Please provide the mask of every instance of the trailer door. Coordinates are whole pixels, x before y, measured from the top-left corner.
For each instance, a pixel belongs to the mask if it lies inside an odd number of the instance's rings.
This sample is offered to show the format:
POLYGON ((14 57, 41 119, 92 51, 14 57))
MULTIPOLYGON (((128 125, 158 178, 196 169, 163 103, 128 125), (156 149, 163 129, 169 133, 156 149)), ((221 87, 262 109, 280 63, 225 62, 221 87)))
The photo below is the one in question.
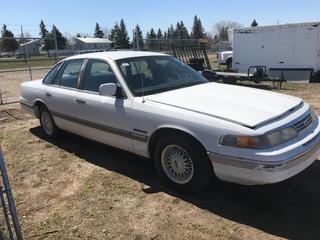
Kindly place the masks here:
POLYGON ((292 29, 287 28, 285 29, 273 29, 267 30, 263 32, 262 45, 262 59, 263 59, 262 63, 268 68, 287 68, 292 66, 294 59, 293 60, 294 52, 294 44, 295 40, 294 33, 292 29))
POLYGON ((242 31, 234 33, 233 52, 233 68, 239 70, 237 71, 246 73, 249 67, 255 65, 261 65, 261 61, 262 53, 261 49, 262 41, 262 36, 261 32, 253 31, 247 31, 241 32, 242 31))

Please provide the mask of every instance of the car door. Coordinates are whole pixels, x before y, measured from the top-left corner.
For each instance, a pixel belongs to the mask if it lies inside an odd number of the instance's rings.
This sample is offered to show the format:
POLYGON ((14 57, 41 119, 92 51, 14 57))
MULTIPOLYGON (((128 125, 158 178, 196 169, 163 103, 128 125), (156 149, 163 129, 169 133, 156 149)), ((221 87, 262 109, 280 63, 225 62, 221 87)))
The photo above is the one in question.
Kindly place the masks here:
POLYGON ((106 83, 118 83, 116 76, 108 63, 102 60, 91 59, 87 62, 81 83, 80 89, 76 95, 76 115, 80 124, 82 125, 80 129, 80 134, 86 137, 120 148, 128 150, 132 149, 132 141, 130 129, 130 115, 129 111, 132 101, 125 97, 119 98, 108 96, 99 96, 99 86, 106 83))
POLYGON ((62 68, 61 66, 59 70, 54 79, 53 84, 46 86, 45 93, 45 101, 49 110, 51 113, 57 126, 63 129, 73 132, 77 133, 79 128, 75 122, 76 112, 75 113, 76 101, 76 94, 80 72, 83 63, 83 59, 78 59, 76 60, 69 60, 64 62, 62 68))

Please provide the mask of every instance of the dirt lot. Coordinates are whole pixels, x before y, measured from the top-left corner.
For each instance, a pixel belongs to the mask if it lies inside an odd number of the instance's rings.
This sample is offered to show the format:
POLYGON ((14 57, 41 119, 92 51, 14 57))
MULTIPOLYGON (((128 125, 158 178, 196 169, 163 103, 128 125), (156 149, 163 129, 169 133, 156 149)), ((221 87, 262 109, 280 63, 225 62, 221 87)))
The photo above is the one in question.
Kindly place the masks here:
MULTIPOLYGON (((45 138, 38 125, 38 121, 21 113, 17 105, 0 106, 0 143, 3 148, 17 209, 25 239, 232 239, 320 239, 320 162, 316 161, 312 166, 294 178, 278 184, 263 186, 241 186, 214 180, 206 192, 196 195, 180 195, 159 184, 155 170, 151 162, 131 154, 66 133, 59 140, 51 141, 45 138)), ((281 92, 301 97, 311 103, 320 114, 320 84, 286 84, 281 92)), ((271 89, 267 84, 261 88, 271 89)))

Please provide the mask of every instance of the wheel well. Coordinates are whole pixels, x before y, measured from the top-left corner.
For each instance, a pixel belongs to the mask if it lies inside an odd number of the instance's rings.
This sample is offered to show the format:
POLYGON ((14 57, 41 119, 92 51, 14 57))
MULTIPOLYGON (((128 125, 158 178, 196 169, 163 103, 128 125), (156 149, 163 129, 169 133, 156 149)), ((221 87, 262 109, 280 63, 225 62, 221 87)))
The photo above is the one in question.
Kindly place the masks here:
POLYGON ((36 101, 34 105, 34 113, 37 118, 41 117, 40 116, 40 111, 39 111, 41 107, 45 108, 47 109, 46 105, 42 102, 40 101, 36 101))
POLYGON ((204 147, 201 143, 200 141, 190 134, 184 131, 178 129, 170 128, 163 128, 156 130, 151 136, 149 142, 148 148, 151 159, 153 156, 155 149, 157 143, 161 137, 169 135, 179 135, 188 138, 190 138, 199 144, 200 147, 201 145, 202 150, 206 152, 205 148, 204 147))
POLYGON ((232 56, 231 56, 227 58, 226 61, 227 64, 232 63, 232 56))

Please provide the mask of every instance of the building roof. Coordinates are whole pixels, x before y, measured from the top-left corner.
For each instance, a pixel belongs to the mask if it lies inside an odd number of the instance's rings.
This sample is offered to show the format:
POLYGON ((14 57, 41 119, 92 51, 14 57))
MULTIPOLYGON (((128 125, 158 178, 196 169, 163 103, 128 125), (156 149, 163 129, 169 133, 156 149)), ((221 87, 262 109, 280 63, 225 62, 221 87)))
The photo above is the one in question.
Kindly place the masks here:
POLYGON ((304 23, 297 23, 285 24, 277 25, 261 26, 244 28, 234 29, 235 32, 241 32, 246 31, 244 32, 251 31, 270 30, 275 29, 284 28, 288 28, 305 27, 316 27, 320 26, 320 22, 308 22, 304 23))
POLYGON ((25 46, 32 44, 40 44, 40 39, 35 39, 30 41, 29 41, 25 43, 21 43, 20 46, 24 46, 27 45, 25 46))
POLYGON ((78 55, 67 58, 68 59, 73 59, 92 58, 98 58, 102 59, 104 58, 108 58, 112 60, 117 60, 127 58, 141 57, 150 56, 168 56, 168 55, 160 53, 155 52, 139 51, 135 51, 131 50, 133 51, 115 51, 101 52, 82 54, 78 55))
POLYGON ((76 39, 85 43, 93 43, 93 44, 97 43, 104 44, 106 43, 109 44, 113 42, 106 38, 88 38, 76 37, 76 39))

